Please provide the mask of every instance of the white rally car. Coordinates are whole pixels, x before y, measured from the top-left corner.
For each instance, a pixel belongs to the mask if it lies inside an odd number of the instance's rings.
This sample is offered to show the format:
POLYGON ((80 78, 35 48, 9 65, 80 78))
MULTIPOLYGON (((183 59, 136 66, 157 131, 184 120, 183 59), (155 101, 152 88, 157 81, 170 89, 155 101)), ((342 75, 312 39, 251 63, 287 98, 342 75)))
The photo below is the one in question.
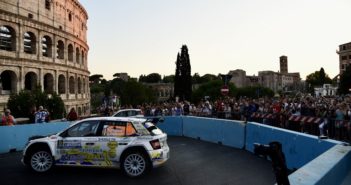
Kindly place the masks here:
POLYGON ((126 174, 131 177, 137 177, 143 175, 154 167, 159 166, 168 160, 170 151, 167 142, 167 135, 146 119, 135 118, 100 117, 98 118, 91 118, 79 121, 60 133, 51 136, 30 140, 25 147, 23 154, 22 162, 36 172, 47 172, 55 165, 65 166, 104 167, 120 168, 126 174))

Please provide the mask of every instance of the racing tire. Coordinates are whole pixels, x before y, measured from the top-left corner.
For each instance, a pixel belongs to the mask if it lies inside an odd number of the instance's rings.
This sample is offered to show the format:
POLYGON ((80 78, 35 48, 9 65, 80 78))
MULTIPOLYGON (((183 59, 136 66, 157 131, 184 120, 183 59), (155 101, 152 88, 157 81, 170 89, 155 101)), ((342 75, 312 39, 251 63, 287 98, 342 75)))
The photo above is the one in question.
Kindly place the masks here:
POLYGON ((124 156, 121 161, 121 168, 123 172, 123 173, 132 178, 137 178, 142 176, 149 172, 151 168, 151 163, 148 157, 143 152, 137 151, 131 151, 124 155, 124 156))
POLYGON ((29 162, 28 164, 30 168, 32 171, 40 173, 44 173, 48 172, 53 168, 54 164, 54 160, 50 152, 50 151, 43 149, 39 149, 32 152, 31 153, 29 158, 29 162))

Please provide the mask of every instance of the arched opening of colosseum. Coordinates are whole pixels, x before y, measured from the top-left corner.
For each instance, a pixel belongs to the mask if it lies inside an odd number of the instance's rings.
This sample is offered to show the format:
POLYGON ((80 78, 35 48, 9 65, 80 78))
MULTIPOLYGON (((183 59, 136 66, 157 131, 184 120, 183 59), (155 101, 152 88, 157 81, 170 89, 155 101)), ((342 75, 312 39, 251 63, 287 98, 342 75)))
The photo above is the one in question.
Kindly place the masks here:
POLYGON ((82 87, 83 93, 82 91, 83 95, 86 91, 86 83, 84 78, 83 81, 83 89, 82 87))
POLYGON ((1 73, 0 86, 1 94, 7 94, 16 93, 17 91, 17 81, 18 83, 17 77, 14 71, 6 70, 1 73))
POLYGON ((57 54, 56 55, 57 59, 64 59, 64 42, 60 40, 57 42, 57 54))
POLYGON ((54 88, 54 79, 52 74, 48 73, 44 75, 44 92, 45 92, 49 94, 53 93, 54 89, 53 86, 54 88))
POLYGON ((65 85, 66 80, 64 75, 59 75, 58 82, 58 93, 61 94, 65 94, 66 92, 66 83, 65 85))
POLYGON ((82 49, 81 56, 82 54, 82 59, 81 64, 84 64, 85 60, 85 55, 83 50, 82 49))
POLYGON ((44 36, 42 39, 42 55, 45 57, 52 57, 52 41, 50 37, 48 36, 44 36))
POLYGON ((79 65, 80 61, 80 52, 78 46, 76 49, 76 63, 78 63, 79 65))
POLYGON ((30 54, 36 54, 36 38, 34 34, 35 33, 30 32, 26 32, 24 35, 24 52, 30 54))
POLYGON ((82 108, 80 107, 78 107, 78 114, 79 116, 82 115, 82 108))
POLYGON ((74 51, 72 44, 69 44, 68 47, 68 61, 74 62, 73 61, 73 51, 74 53, 73 49, 74 51))
POLYGON ((75 94, 75 81, 73 76, 72 75, 69 79, 69 93, 71 94, 75 94))
POLYGON ((11 51, 15 51, 16 49, 16 34, 13 28, 9 26, 1 26, 0 29, 0 49, 2 50, 11 51))
POLYGON ((81 94, 82 92, 82 82, 80 77, 78 77, 78 94, 81 94))
POLYGON ((25 76, 25 90, 34 91, 37 86, 37 75, 33 72, 28 72, 25 76))

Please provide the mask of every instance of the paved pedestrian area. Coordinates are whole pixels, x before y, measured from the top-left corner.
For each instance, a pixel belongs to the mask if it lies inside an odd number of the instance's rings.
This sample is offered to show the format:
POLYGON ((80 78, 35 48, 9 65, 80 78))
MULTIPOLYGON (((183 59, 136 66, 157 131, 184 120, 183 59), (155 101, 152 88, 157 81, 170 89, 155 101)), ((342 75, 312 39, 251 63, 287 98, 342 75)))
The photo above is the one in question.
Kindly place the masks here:
POLYGON ((270 162, 255 156, 247 151, 232 148, 184 137, 169 137, 168 141, 171 151, 170 160, 162 167, 155 169, 145 176, 138 179, 131 179, 123 175, 120 170, 112 169, 80 168, 70 168, 64 167, 56 168, 48 174, 39 174, 31 172, 20 163, 21 153, 13 153, 0 155, 0 185, 22 185, 26 184, 47 185, 68 185, 73 184, 96 185, 114 185, 118 184, 125 185, 219 185, 255 185, 274 184, 275 178, 271 168, 270 162))

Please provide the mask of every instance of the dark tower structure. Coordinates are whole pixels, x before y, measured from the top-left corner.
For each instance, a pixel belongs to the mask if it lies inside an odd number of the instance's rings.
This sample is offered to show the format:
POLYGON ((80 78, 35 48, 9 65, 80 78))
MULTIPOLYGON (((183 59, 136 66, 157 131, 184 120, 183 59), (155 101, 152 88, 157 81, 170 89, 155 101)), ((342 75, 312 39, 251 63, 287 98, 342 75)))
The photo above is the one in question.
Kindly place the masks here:
POLYGON ((285 74, 289 73, 288 72, 288 61, 287 56, 284 56, 284 55, 280 57, 280 73, 285 74))

